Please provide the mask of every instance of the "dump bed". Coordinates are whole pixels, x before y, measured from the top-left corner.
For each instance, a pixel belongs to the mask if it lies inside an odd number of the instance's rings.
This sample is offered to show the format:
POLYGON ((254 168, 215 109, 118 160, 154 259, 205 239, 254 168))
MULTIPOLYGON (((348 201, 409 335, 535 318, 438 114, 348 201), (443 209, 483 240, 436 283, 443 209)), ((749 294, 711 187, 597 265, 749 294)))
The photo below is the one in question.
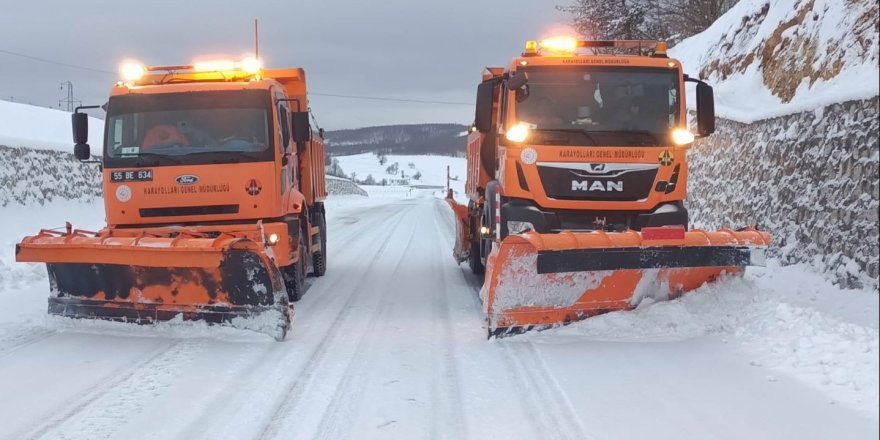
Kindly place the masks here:
MULTIPOLYGON (((312 139, 301 154, 300 161, 300 190, 303 194, 308 205, 313 205, 326 199, 327 195, 324 170, 325 164, 324 142, 322 136, 322 132, 312 132, 312 139)), ((284 69, 265 69, 263 72, 266 78, 274 79, 284 86, 288 98, 294 100, 291 104, 291 111, 310 111, 307 93, 306 76, 303 68, 286 68, 284 69)))

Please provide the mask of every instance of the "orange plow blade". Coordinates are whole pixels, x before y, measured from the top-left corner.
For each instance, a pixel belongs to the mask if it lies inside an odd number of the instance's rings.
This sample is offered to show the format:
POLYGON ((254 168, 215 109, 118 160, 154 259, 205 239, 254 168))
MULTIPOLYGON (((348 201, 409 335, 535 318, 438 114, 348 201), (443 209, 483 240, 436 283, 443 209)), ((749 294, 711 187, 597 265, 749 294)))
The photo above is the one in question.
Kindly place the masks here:
POLYGON ((563 232, 556 234, 540 234, 533 232, 508 236, 495 246, 488 259, 485 282, 481 294, 488 321, 490 336, 499 336, 560 325, 610 311, 632 309, 644 298, 666 299, 697 288, 724 273, 738 274, 748 265, 764 265, 764 252, 770 241, 769 234, 752 229, 739 231, 723 230, 711 232, 664 227, 622 232, 563 232))
POLYGON ((68 317, 105 319, 141 323, 153 323, 177 318, 229 324, 266 333, 280 340, 284 338, 290 326, 291 314, 282 276, 263 244, 239 235, 223 233, 208 234, 179 229, 168 228, 152 232, 106 229, 96 233, 70 229, 66 232, 44 231, 25 239, 16 246, 16 260, 22 262, 46 262, 50 284, 49 313, 68 317))

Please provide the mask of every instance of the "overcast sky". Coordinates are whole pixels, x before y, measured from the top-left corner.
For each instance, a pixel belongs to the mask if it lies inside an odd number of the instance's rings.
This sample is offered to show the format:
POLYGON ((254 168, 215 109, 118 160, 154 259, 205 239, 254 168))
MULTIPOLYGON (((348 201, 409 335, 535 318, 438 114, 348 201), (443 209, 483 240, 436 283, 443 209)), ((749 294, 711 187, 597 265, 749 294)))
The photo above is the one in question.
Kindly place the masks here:
POLYGON ((122 59, 135 58, 147 64, 181 64, 206 55, 237 58, 253 52, 253 18, 260 19, 260 55, 267 67, 305 67, 311 92, 467 103, 463 105, 421 104, 348 99, 313 95, 310 102, 320 125, 332 129, 401 123, 442 122, 470 123, 473 117, 472 101, 483 67, 504 64, 521 51, 525 42, 564 29, 570 17, 555 10, 555 4, 568 4, 570 0, 528 2, 503 0, 389 0, 183 1, 154 0, 149 2, 52 0, 48 1, 17 1, 0 13, 0 98, 56 107, 63 96, 59 83, 72 80, 76 97, 86 104, 104 103, 122 59), (111 72, 107 73, 49 64, 2 52, 15 52, 49 60, 111 72))

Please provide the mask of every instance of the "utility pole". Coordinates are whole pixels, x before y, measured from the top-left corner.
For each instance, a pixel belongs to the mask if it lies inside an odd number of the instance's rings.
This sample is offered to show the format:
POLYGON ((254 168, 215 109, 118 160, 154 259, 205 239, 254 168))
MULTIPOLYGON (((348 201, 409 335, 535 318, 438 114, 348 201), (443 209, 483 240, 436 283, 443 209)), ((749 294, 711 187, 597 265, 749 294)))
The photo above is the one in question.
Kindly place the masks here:
POLYGON ((73 91, 73 84, 70 80, 61 83, 61 90, 64 91, 66 86, 67 94, 66 98, 59 100, 59 107, 62 107, 62 103, 66 104, 66 110, 69 112, 73 112, 76 107, 82 103, 81 101, 74 98, 73 91))
POLYGON ((454 177, 451 177, 450 165, 447 165, 447 192, 451 192, 451 181, 459 181, 458 176, 454 177))

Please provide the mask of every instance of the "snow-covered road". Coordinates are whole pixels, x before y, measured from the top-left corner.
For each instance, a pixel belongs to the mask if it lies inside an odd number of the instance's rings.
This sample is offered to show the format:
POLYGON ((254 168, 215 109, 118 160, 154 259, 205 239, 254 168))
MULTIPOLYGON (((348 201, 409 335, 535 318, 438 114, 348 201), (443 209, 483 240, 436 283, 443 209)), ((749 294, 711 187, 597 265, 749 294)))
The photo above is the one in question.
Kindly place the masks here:
MULTIPOLYGON (((478 282, 451 260, 452 216, 442 201, 429 196, 406 199, 338 199, 329 201, 328 276, 314 280, 304 299, 297 304, 293 330, 286 341, 278 343, 263 335, 191 322, 146 327, 45 317, 46 280, 25 269, 24 281, 0 280, 0 438, 96 439, 109 438, 343 439, 348 438, 419 439, 600 439, 655 438, 780 439, 877 438, 876 401, 860 402, 865 393, 843 401, 777 366, 747 347, 764 335, 756 329, 740 342, 734 332, 691 331, 696 324, 681 322, 683 328, 659 325, 657 315, 688 317, 686 311, 725 291, 698 292, 695 299, 640 309, 628 317, 604 318, 591 324, 497 341, 486 341, 476 294, 478 282), (681 313, 653 313, 664 306, 681 313)), ((867 356, 876 356, 876 325, 867 317, 867 356)), ((876 300, 863 296, 863 301, 876 313, 876 300)), ((876 375, 876 362, 863 371, 876 375)), ((0 245, 15 238, 3 236, 0 245)), ((876 378, 865 383, 876 388, 876 378)))

